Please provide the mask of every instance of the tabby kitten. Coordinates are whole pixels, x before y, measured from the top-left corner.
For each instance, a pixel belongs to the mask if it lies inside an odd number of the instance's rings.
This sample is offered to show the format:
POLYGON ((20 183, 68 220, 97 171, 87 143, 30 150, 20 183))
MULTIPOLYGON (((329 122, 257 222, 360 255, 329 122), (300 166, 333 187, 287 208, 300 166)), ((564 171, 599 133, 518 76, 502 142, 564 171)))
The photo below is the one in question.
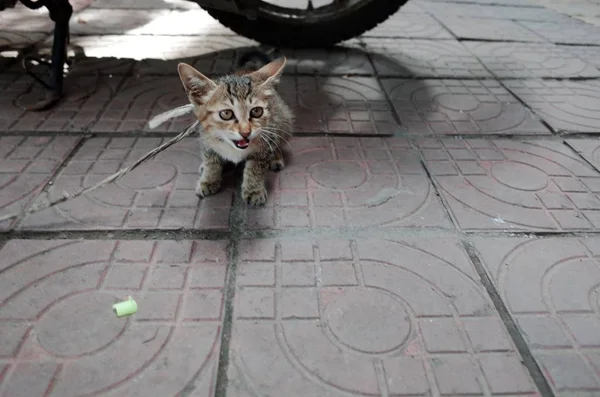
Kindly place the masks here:
POLYGON ((178 65, 178 72, 189 99, 194 106, 194 113, 201 125, 200 136, 203 151, 199 179, 196 190, 198 196, 203 197, 215 194, 221 187, 223 167, 227 162, 238 163, 245 162, 242 186, 242 197, 246 203, 255 206, 264 205, 267 201, 267 193, 265 185, 265 177, 268 170, 279 171, 285 167, 281 147, 286 140, 285 134, 291 136, 293 115, 290 109, 275 90, 287 59, 283 57, 267 64, 254 72, 243 71, 212 80, 183 62, 178 65))

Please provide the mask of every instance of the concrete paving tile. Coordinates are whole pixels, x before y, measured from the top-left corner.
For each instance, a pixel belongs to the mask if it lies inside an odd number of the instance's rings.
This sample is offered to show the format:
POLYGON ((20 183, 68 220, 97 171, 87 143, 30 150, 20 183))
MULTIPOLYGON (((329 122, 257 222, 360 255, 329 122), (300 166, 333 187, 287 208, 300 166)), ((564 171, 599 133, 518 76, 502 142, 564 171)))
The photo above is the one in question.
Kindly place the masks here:
POLYGON ((503 82, 509 90, 519 98, 554 129, 558 131, 569 132, 600 132, 600 83, 593 81, 576 82, 572 81, 531 80, 527 81, 507 80, 503 82))
POLYGON ((447 2, 442 2, 420 1, 419 6, 439 19, 443 22, 447 16, 463 16, 467 17, 509 20, 542 21, 551 21, 555 22, 569 20, 564 15, 550 9, 544 8, 521 7, 515 6, 500 6, 473 4, 466 4, 447 2))
POLYGON ((584 0, 573 0, 566 2, 554 0, 536 0, 542 5, 548 8, 567 15, 574 16, 584 15, 591 16, 600 16, 600 6, 597 2, 584 0))
MULTIPOLYGON (((22 211, 40 191, 49 180, 75 146, 79 139, 75 137, 12 137, 6 136, 0 138, 0 215, 22 211)), ((0 230, 6 230, 15 224, 16 220, 0 222, 0 230)))
POLYGON ((387 92, 403 126, 407 128, 409 134, 427 135, 452 134, 550 134, 546 127, 497 81, 485 80, 425 80, 383 79, 382 83, 387 92))
MULTIPOLYGON (((56 107, 43 113, 25 113, 17 104, 31 101, 32 94, 25 95, 34 83, 26 76, 2 74, 0 78, 0 112, 1 129, 13 131, 87 131, 106 133, 148 131, 147 122, 152 116, 186 103, 186 97, 178 76, 145 76, 128 78, 121 84, 123 77, 116 75, 101 76, 97 83, 95 76, 78 75, 66 80, 69 92, 66 100, 56 107)), ((391 135, 399 128, 385 95, 376 78, 372 77, 306 77, 284 76, 279 91, 296 113, 297 119, 296 129, 298 133, 322 132, 342 134, 391 135)), ((189 117, 182 117, 157 127, 154 132, 182 132, 193 120, 189 117)), ((38 87, 33 85, 34 93, 40 95, 43 91, 38 87)))
POLYGON ((16 49, 20 49, 34 44, 39 42, 43 40, 47 37, 47 33, 31 32, 5 31, 0 31, 0 49, 4 50, 8 49, 12 50, 16 49))
POLYGON ((597 186, 600 181, 600 174, 580 159, 565 145, 559 142, 547 141, 526 142, 476 139, 472 140, 425 140, 418 143, 427 166, 456 223, 464 230, 526 230, 530 231, 545 230, 595 230, 600 228, 600 197, 597 186))
POLYGON ((539 4, 534 0, 411 0, 418 4, 422 2, 430 3, 439 2, 462 3, 474 3, 483 5, 504 6, 532 7, 542 8, 543 6, 539 4))
POLYGON ((297 74, 326 75, 351 75, 355 74, 370 75, 375 74, 373 67, 368 57, 368 52, 361 48, 358 41, 351 40, 344 42, 340 45, 329 49, 280 49, 281 53, 287 57, 287 64, 284 73, 292 75, 297 74))
POLYGON ((212 45, 213 39, 220 41, 231 42, 225 36, 212 36, 206 41, 210 42, 209 46, 204 49, 206 53, 197 55, 170 59, 164 59, 150 58, 139 60, 134 67, 134 76, 178 76, 177 67, 179 63, 186 63, 193 66, 204 74, 210 77, 226 74, 232 72, 236 66, 235 61, 240 53, 239 49, 235 49, 227 45, 219 47, 220 42, 215 49, 212 45))
POLYGON ((71 25, 71 33, 76 34, 113 34, 136 35, 170 35, 174 36, 185 35, 202 35, 206 34, 235 35, 232 31, 222 25, 205 11, 198 7, 192 10, 137 9, 109 9, 89 8, 79 13, 71 25))
MULTIPOLYGON (((373 75, 374 71, 366 52, 359 47, 357 41, 348 41, 339 46, 328 49, 279 49, 279 52, 288 59, 284 74, 339 75, 349 75, 354 74, 373 75)), ((245 51, 256 50, 255 42, 240 37, 218 36, 207 36, 205 53, 197 56, 168 60, 150 59, 141 60, 136 67, 136 73, 143 74, 177 75, 177 63, 185 62, 208 75, 220 75, 233 72, 237 67, 237 60, 245 51)))
POLYGON ((483 64, 498 78, 549 78, 572 77, 600 77, 600 71, 593 66, 564 49, 549 43, 517 43, 465 42, 465 46, 480 59, 483 64))
POLYGON ((92 8, 119 9, 141 9, 145 10, 154 9, 173 9, 196 10, 200 7, 196 3, 185 0, 144 0, 143 2, 136 0, 93 0, 90 6, 92 8))
MULTIPOLYGON (((277 5, 281 7, 294 8, 304 10, 308 7, 308 0, 269 0, 269 3, 277 5)), ((402 5, 402 10, 413 12, 416 8, 412 2, 402 5)), ((319 7, 325 5, 331 4, 331 2, 327 0, 320 0, 318 1, 314 1, 313 4, 315 7, 319 7)))
MULTIPOLYGON (((135 68, 135 75, 178 75, 177 66, 180 62, 188 63, 203 73, 210 76, 229 73, 235 70, 238 58, 243 52, 256 48, 256 42, 242 37, 218 36, 210 35, 203 38, 202 42, 190 42, 185 40, 177 43, 177 48, 181 48, 179 54, 167 54, 163 57, 150 57, 139 61, 135 68)), ((162 37, 168 47, 168 37, 162 36, 162 37)))
POLYGON ((600 269, 599 253, 600 241, 597 237, 579 238, 489 238, 473 237, 472 240, 498 290, 520 329, 557 396, 594 395, 600 393, 600 377, 598 373, 596 348, 600 343, 600 303, 599 299, 600 269))
POLYGON ((416 1, 410 1, 406 3, 401 7, 401 12, 412 13, 424 13, 425 11, 420 7, 418 5, 416 1))
MULTIPOLYGON (((126 75, 131 73, 135 60, 124 57, 116 57, 112 56, 96 57, 78 53, 80 51, 68 51, 68 59, 64 69, 72 79, 72 75, 82 75, 86 76, 99 74, 102 75, 126 75)), ((45 40, 36 45, 36 54, 48 57, 50 60, 53 43, 53 37, 45 35, 45 40)), ((23 74, 24 70, 21 62, 17 62, 8 70, 10 73, 23 74)), ((48 69, 42 66, 30 65, 31 70, 40 75, 46 75, 48 69)), ((71 44, 77 47, 78 36, 71 36, 71 44)))
POLYGON ((71 74, 82 75, 93 75, 97 74, 110 76, 117 75, 128 75, 132 72, 135 62, 133 59, 121 58, 106 58, 84 57, 71 57, 69 60, 69 71, 71 74))
POLYGON ((216 51, 224 51, 256 44, 255 42, 238 36, 220 36, 204 35, 186 36, 151 35, 73 35, 70 40, 73 45, 81 47, 88 57, 107 58, 111 57, 133 59, 143 61, 155 59, 166 61, 179 59, 183 60, 199 56, 207 56, 216 51))
POLYGON ((373 29, 363 34, 364 37, 384 37, 407 38, 447 39, 454 38, 438 21, 428 14, 424 13, 407 13, 403 7, 399 12, 393 15, 388 19, 373 29))
POLYGON ((75 131, 79 132, 88 131, 116 91, 122 80, 122 76, 96 76, 75 75, 65 78, 65 97, 58 105, 46 111, 40 112, 26 112, 23 107, 32 104, 45 97, 45 92, 40 85, 27 75, 3 73, 0 77, 0 131, 29 132, 35 131, 54 132, 75 131))
POLYGON ((267 206, 259 209, 248 209, 246 224, 250 229, 283 229, 329 227, 366 227, 373 226, 390 227, 394 226, 415 227, 452 227, 435 195, 420 163, 417 153, 405 139, 384 140, 379 138, 302 138, 292 140, 293 154, 282 172, 269 174, 267 185, 269 196, 267 206))
POLYGON ((37 10, 31 10, 18 2, 14 8, 4 10, 0 14, 0 31, 17 32, 24 32, 28 33, 35 32, 50 33, 54 27, 54 22, 49 18, 49 14, 46 8, 43 7, 37 10))
POLYGON ((585 23, 575 19, 569 19, 559 23, 551 22, 519 21, 522 25, 541 36, 550 41, 557 44, 586 44, 597 45, 600 41, 600 27, 585 23))
POLYGON ((392 39, 382 38, 373 39, 365 38, 364 40, 378 74, 387 76, 402 77, 446 77, 450 78, 479 77, 491 77, 491 75, 474 55, 467 50, 462 43, 455 41, 445 41, 392 39))
POLYGON ((183 86, 178 76, 145 76, 137 77, 128 77, 119 90, 101 110, 96 122, 89 130, 96 132, 126 132, 139 131, 172 132, 177 133, 181 132, 195 120, 192 115, 177 118, 159 126, 155 130, 150 130, 147 124, 151 117, 174 108, 188 103, 183 86))
POLYGON ((563 46, 564 49, 579 58, 600 69, 600 46, 563 46))
POLYGON ((213 395, 220 335, 224 277, 210 287, 195 288, 190 281, 225 267, 225 241, 169 242, 179 244, 179 250, 187 250, 187 258, 173 266, 159 263, 156 259, 164 249, 165 242, 127 241, 77 241, 71 240, 49 241, 14 240, 7 243, 0 252, 1 291, 0 326, 9 332, 2 337, 8 348, 2 358, 10 365, 0 382, 4 395, 29 397, 45 395, 67 397, 101 393, 107 396, 142 395, 175 395, 189 389, 204 396, 213 395), (113 273, 118 268, 125 269, 137 268, 143 273, 140 285, 135 288, 110 285, 113 273), (150 282, 167 269, 179 272, 185 280, 183 284, 167 289, 155 289, 150 282), (111 309, 112 304, 127 298, 132 295, 138 304, 138 312, 129 317, 117 318, 111 309), (122 262, 113 255, 124 247, 133 249, 142 255, 131 262, 122 262), (198 305, 197 295, 211 296, 198 305))
MULTIPOLYGON (((581 155, 588 161, 600 172, 600 140, 596 139, 584 139, 580 140, 570 139, 565 142, 581 155)), ((594 191, 600 191, 600 185, 598 186, 589 186, 594 191)))
POLYGON ((454 395, 465 393, 493 395, 507 393, 535 393, 535 388, 483 287, 479 284, 477 275, 457 240, 453 238, 420 238, 396 240, 370 240, 352 241, 326 238, 316 241, 300 239, 288 240, 246 240, 242 243, 238 271, 244 274, 262 274, 267 265, 274 276, 261 285, 249 285, 246 278, 238 279, 228 373, 229 381, 227 395, 240 396, 258 395, 315 396, 345 396, 348 392, 358 396, 389 394, 394 396, 439 394, 454 395), (492 327, 495 332, 484 343, 479 332, 492 327), (332 274, 327 269, 334 265, 345 272, 332 274))
MULTIPOLYGON (((149 24, 161 18, 165 18, 172 13, 168 10, 136 10, 106 9, 90 8, 78 14, 71 22, 70 27, 71 33, 75 35, 106 34, 132 34, 137 29, 142 29, 149 24)), ((173 29, 177 29, 176 25, 173 29)))
POLYGON ((399 127, 393 116, 393 111, 390 107, 385 93, 376 77, 320 77, 284 76, 279 87, 279 91, 294 111, 296 117, 295 130, 297 134, 308 133, 316 133, 370 135, 392 135, 399 127))
POLYGON ((444 26, 450 30, 457 38, 462 39, 505 41, 540 42, 546 41, 543 37, 520 25, 515 21, 500 19, 487 19, 483 24, 480 18, 468 17, 463 17, 452 15, 444 17, 443 22, 444 26))
POLYGON ((78 12, 88 7, 92 4, 94 0, 69 0, 69 2, 73 8, 74 12, 78 12))
MULTIPOLYGON (((200 163, 200 148, 196 138, 188 138, 161 153, 120 180, 89 194, 47 210, 28 216, 20 227, 24 229, 172 229, 222 229, 228 227, 230 206, 232 201, 232 190, 233 178, 225 175, 223 189, 219 194, 201 200, 194 194, 200 163)), ((48 191, 49 199, 56 199, 66 192, 72 193, 84 187, 91 186, 133 162, 166 140, 162 138, 97 138, 86 141, 60 173, 48 191)))
POLYGON ((580 16, 574 16, 573 18, 584 22, 588 24, 594 25, 598 27, 600 27, 600 17, 598 16, 594 17, 580 16))

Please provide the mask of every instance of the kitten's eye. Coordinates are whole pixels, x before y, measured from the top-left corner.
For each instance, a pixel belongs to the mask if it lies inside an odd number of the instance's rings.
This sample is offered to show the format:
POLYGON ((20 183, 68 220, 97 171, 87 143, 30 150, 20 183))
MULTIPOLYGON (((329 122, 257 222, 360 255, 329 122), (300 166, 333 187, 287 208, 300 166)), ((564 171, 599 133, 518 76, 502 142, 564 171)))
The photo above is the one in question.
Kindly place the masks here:
POLYGON ((263 108, 261 107, 254 107, 250 112, 251 117, 256 118, 258 118, 262 116, 263 114, 263 108))
POLYGON ((219 113, 219 115, 221 119, 227 121, 232 119, 234 115, 232 110, 227 109, 225 110, 221 110, 219 113))

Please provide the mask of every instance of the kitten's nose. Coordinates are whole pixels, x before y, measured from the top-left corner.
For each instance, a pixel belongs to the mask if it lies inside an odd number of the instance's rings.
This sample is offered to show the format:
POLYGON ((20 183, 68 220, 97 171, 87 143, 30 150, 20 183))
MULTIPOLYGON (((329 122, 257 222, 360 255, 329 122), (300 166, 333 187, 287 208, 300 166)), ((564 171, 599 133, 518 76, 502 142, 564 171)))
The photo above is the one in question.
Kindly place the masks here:
POLYGON ((245 139, 249 137, 251 133, 251 129, 249 125, 241 125, 239 129, 239 134, 245 139))

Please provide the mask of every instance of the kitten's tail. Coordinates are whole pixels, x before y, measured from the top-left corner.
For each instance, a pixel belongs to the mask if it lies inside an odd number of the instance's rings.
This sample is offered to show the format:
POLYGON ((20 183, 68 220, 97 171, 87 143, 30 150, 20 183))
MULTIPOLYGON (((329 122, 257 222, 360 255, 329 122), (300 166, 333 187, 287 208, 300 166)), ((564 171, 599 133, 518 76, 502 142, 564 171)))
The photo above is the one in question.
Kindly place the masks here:
POLYGON ((165 112, 158 115, 151 119, 148 123, 149 128, 153 129, 160 125, 169 120, 192 112, 195 106, 191 104, 187 104, 165 112))

